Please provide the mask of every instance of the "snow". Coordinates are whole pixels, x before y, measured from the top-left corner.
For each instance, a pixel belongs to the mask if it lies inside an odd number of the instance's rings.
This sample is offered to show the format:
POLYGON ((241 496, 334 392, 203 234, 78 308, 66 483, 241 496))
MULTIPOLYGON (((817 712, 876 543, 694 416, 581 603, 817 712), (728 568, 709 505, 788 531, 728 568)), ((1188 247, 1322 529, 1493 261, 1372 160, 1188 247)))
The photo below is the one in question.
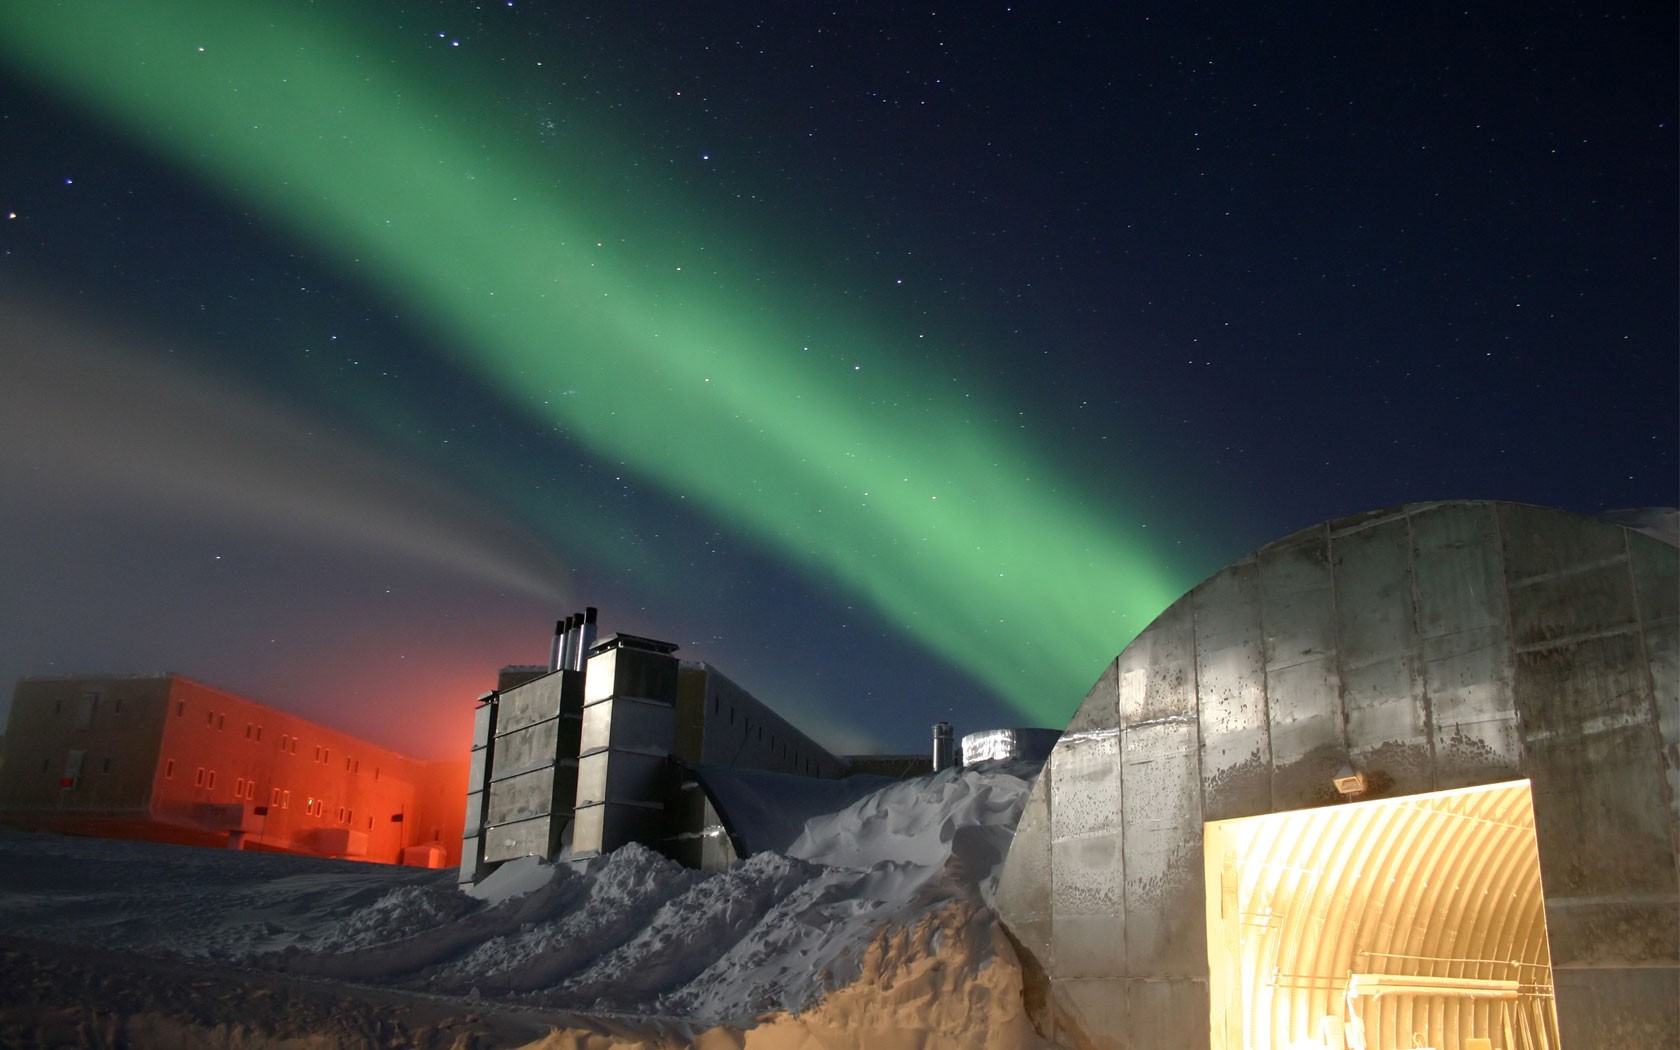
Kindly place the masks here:
POLYGON ((635 845, 601 857, 550 864, 531 858, 505 865, 469 894, 456 889, 454 873, 285 856, 0 832, 0 925, 8 945, 46 961, 56 946, 80 946, 147 960, 216 965, 230 979, 263 984, 301 980, 370 995, 400 996, 407 1016, 452 1011, 450 1024, 489 1023, 488 1015, 544 1018, 577 1037, 548 1046, 675 1045, 786 1046, 1042 1047, 1021 1009, 1019 966, 987 902, 1037 766, 995 764, 874 786, 823 787, 842 808, 807 821, 798 835, 772 811, 776 785, 736 782, 726 789, 737 811, 762 815, 753 834, 787 843, 781 852, 762 851, 718 874, 701 874, 635 845))

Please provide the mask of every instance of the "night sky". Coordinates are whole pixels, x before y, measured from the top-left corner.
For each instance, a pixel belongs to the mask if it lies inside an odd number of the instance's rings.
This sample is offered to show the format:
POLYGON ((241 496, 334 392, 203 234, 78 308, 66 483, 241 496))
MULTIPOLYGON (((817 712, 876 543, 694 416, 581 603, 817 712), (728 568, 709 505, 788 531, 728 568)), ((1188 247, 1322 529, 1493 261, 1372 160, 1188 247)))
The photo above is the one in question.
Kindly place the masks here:
POLYGON ((554 619, 595 604, 604 628, 666 639, 721 670, 837 750, 923 750, 931 723, 1063 726, 1101 667, 1178 594, 1234 559, 1293 530, 1339 515, 1432 498, 1499 498, 1585 511, 1680 504, 1675 5, 851 5, 656 3, 84 2, 0 4, 0 676, 174 670, 426 757, 464 754, 472 707, 502 664, 543 661, 554 619))

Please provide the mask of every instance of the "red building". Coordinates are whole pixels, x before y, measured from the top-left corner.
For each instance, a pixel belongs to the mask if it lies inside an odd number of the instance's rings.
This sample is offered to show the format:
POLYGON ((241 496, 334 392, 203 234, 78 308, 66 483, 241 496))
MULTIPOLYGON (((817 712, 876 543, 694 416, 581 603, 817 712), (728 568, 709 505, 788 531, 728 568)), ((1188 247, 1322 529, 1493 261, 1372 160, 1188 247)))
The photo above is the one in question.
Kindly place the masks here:
POLYGON ((15 691, 0 764, 0 821, 13 827, 192 844, 303 853, 338 858, 439 867, 459 864, 467 769, 466 761, 421 761, 179 675, 24 678, 15 691))

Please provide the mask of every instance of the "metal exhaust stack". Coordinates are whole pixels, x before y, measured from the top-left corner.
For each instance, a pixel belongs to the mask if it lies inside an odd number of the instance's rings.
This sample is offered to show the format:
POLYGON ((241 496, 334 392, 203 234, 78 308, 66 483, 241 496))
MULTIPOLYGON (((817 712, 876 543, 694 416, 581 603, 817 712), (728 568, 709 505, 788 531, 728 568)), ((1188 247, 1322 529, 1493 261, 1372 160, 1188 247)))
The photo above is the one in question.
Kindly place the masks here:
POLYGON ((597 636, 597 607, 586 607, 582 620, 577 650, 573 669, 582 670, 588 657, 589 650, 595 643, 597 636))
POLYGON ((561 669, 575 669, 575 664, 582 618, 581 614, 574 613, 566 618, 566 633, 564 646, 562 654, 561 669))
POLYGON ((548 670, 558 670, 566 647, 566 622, 562 620, 554 620, 554 642, 549 642, 548 653, 548 670))
POLYGON ((936 772, 952 767, 955 763, 953 730, 950 722, 943 722, 934 723, 933 732, 932 770, 936 772))

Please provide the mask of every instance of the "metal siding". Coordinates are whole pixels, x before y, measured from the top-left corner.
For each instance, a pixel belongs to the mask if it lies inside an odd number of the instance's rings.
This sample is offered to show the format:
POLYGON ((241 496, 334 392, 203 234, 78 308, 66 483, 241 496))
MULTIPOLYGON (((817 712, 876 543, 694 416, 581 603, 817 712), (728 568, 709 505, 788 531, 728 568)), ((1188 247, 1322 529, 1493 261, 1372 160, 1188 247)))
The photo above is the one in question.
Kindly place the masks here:
POLYGON ((1201 749, 1201 773, 1204 819, 1216 820, 1261 813, 1269 810, 1271 756, 1265 674, 1264 637, 1260 617, 1258 570, 1256 563, 1247 560, 1224 570, 1193 591, 1198 731, 1201 749))
POLYGON ((501 735, 556 717, 562 709, 563 675, 557 673, 519 686, 504 693, 499 701, 496 730, 501 735))
POLYGON ((557 757, 557 738, 558 718, 497 736, 494 754, 494 768, 491 774, 492 779, 498 780, 539 767, 553 765, 557 757))
POLYGON ((1272 760, 1272 808, 1294 808, 1328 801, 1329 779, 1342 764, 1344 735, 1339 682, 1335 669, 1333 596, 1326 529, 1312 529, 1262 551, 1258 557, 1266 656, 1272 760))

